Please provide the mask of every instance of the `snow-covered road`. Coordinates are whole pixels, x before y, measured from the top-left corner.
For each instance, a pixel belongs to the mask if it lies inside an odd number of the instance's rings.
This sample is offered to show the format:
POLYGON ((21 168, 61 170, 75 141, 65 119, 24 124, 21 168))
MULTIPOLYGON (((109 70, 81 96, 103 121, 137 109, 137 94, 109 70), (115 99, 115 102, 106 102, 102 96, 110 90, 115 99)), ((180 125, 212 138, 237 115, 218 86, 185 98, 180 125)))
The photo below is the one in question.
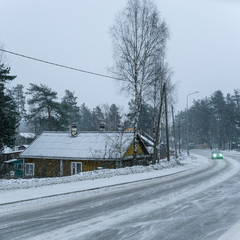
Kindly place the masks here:
POLYGON ((144 170, 140 173, 120 175, 96 180, 74 181, 67 179, 67 183, 55 183, 51 180, 45 180, 40 183, 35 180, 31 180, 27 183, 22 183, 20 187, 18 182, 10 180, 9 185, 2 186, 3 181, 0 185, 0 192, 1 196, 0 203, 4 203, 80 190, 118 184, 122 182, 133 182, 126 185, 99 189, 20 203, 0 206, 0 239, 107 239, 192 239, 227 239, 226 236, 239 237, 237 229, 239 229, 240 211, 237 201, 240 197, 239 189, 240 177, 240 155, 236 153, 225 153, 226 157, 222 160, 213 161, 209 159, 209 151, 199 152, 202 156, 194 155, 194 159, 185 159, 182 166, 172 165, 166 169, 167 165, 159 170, 144 170), (132 183, 136 180, 150 179, 154 179, 132 183), (37 187, 31 189, 31 185, 37 187))

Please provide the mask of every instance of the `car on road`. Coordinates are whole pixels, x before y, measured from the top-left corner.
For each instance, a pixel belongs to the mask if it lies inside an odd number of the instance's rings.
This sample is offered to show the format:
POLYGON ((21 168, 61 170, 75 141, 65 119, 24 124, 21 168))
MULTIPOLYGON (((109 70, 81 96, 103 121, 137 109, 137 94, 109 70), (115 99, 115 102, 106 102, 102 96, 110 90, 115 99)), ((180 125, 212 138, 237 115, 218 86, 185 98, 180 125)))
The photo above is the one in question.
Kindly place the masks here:
POLYGON ((223 155, 221 151, 213 151, 211 156, 213 160, 214 159, 223 159, 223 155))

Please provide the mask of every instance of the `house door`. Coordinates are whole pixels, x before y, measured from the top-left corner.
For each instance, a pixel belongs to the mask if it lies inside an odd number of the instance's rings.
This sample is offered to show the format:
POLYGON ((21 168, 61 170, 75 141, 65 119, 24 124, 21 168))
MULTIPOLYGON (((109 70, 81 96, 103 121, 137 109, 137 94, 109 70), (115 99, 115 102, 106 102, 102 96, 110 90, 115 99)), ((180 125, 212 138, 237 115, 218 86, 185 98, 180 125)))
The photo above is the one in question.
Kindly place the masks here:
POLYGON ((79 173, 82 172, 82 163, 80 162, 72 162, 71 165, 71 174, 74 175, 79 173))

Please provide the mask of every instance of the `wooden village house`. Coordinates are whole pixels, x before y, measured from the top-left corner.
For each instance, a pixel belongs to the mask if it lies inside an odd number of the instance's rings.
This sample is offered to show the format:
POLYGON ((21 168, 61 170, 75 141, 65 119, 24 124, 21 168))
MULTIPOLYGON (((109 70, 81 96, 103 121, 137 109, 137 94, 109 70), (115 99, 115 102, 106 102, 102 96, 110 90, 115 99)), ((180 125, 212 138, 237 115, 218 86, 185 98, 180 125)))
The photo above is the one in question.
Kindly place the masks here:
MULTIPOLYGON (((103 168, 112 168, 130 166, 133 155, 133 141, 134 137, 133 132, 109 132, 105 131, 93 132, 79 132, 79 134, 76 129, 71 132, 44 132, 24 151, 19 155, 23 165, 23 177, 51 177, 66 176, 81 173, 79 172, 91 171, 103 168)), ((146 161, 146 159, 150 157, 152 148, 151 141, 140 135, 138 135, 137 157, 139 161, 146 161)))

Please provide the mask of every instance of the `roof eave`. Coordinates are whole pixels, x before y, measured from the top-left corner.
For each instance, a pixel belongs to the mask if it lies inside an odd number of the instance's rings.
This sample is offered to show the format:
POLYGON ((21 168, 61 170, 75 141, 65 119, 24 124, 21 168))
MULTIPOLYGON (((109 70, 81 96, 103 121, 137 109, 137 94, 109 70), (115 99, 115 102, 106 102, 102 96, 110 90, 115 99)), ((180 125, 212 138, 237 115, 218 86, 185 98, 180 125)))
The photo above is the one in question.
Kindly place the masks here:
POLYGON ((46 159, 63 160, 75 160, 84 161, 82 160, 88 161, 86 160, 93 161, 112 161, 119 160, 122 158, 90 158, 74 157, 62 157, 58 156, 60 157, 52 156, 37 156, 25 155, 21 155, 20 158, 29 159, 46 159))

